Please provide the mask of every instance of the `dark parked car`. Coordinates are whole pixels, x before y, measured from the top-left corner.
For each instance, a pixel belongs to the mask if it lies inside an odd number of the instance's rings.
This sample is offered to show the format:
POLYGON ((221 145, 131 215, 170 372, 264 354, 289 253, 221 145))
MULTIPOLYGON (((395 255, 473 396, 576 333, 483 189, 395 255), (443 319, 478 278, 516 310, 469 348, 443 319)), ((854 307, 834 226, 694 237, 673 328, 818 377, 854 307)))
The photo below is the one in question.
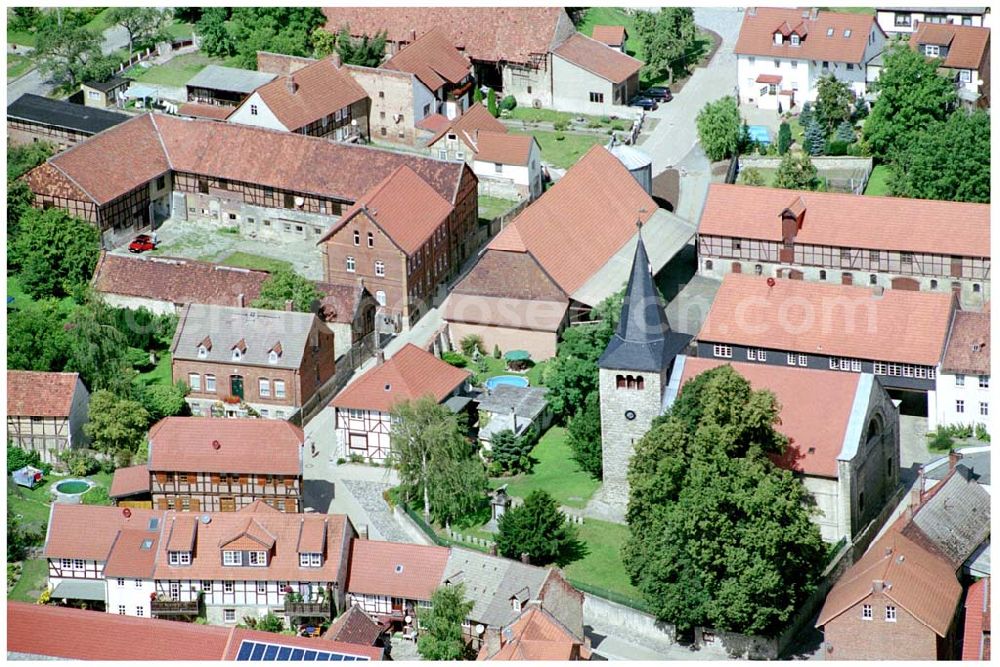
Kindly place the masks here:
POLYGON ((640 92, 641 95, 648 98, 664 102, 668 102, 672 100, 672 93, 669 87, 661 86, 654 86, 640 92))
POLYGON ((638 107, 648 111, 655 111, 658 107, 657 102, 647 97, 636 97, 628 104, 632 107, 638 107))
POLYGON ((129 245, 129 251, 133 253, 140 253, 155 249, 156 244, 148 234, 139 234, 129 245))

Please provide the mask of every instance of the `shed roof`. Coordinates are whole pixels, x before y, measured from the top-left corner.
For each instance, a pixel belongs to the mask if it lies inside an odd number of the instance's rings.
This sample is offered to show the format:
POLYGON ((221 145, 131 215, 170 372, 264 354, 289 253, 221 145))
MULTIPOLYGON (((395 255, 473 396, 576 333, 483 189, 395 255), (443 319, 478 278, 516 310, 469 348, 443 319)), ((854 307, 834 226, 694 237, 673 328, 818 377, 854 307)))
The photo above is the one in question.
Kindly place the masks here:
POLYGON ((943 373, 952 373, 989 375, 991 350, 990 337, 990 316, 989 312, 955 311, 941 367, 943 373))
POLYGON ((479 410, 507 416, 512 412, 518 416, 533 420, 546 409, 548 388, 542 387, 523 387, 506 384, 500 384, 480 395, 478 399, 478 406, 479 410))
POLYGON ((189 79, 185 85, 189 88, 201 88, 247 94, 252 92, 259 87, 275 79, 275 74, 237 68, 227 67, 212 64, 206 67, 189 79))
POLYGON ((563 59, 615 84, 621 83, 639 72, 644 63, 606 44, 576 32, 556 48, 552 52, 563 59))
POLYGON ((128 120, 128 115, 114 111, 90 107, 61 100, 56 100, 34 94, 26 93, 7 106, 7 120, 17 119, 80 132, 87 134, 95 134, 128 120))
POLYGON ((921 504, 913 513, 912 519, 902 531, 908 538, 918 542, 925 538, 950 561, 955 569, 959 568, 990 535, 990 494, 980 485, 967 467, 959 463, 947 477, 931 489, 921 504))
POLYGON ((592 39, 599 41, 610 46, 618 47, 624 44, 627 37, 627 32, 625 26, 621 25, 594 25, 591 35, 592 39))
POLYGON ((115 469, 108 495, 112 498, 120 498, 133 495, 150 493, 150 487, 149 470, 147 464, 142 464, 115 469))

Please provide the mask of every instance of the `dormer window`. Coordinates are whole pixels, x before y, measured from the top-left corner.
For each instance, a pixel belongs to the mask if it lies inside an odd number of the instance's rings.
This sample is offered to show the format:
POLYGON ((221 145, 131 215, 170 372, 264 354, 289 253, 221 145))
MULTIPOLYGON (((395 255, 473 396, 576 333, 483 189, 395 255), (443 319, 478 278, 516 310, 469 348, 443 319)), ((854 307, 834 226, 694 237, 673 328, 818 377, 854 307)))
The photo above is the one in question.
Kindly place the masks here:
POLYGON ((268 357, 268 364, 276 364, 278 360, 278 354, 275 350, 270 350, 268 357))
POLYGON ((250 551, 248 554, 248 565, 254 567, 267 567, 267 553, 264 551, 250 551))
POLYGON ((300 567, 322 567, 322 554, 318 553, 300 553, 300 567))
POLYGON ((207 348, 203 346, 199 346, 198 349, 197 355, 199 359, 203 359, 207 358, 208 350, 207 348))
POLYGON ((776 32, 774 35, 774 44, 777 45, 781 45, 783 42, 783 36, 780 32, 776 32))
POLYGON ((512 601, 512 607, 515 612, 520 612, 522 609, 522 604, 520 600, 516 598, 512 598, 511 603, 512 601))
POLYGON ((794 47, 800 46, 800 38, 798 35, 795 34, 791 35, 790 40, 791 46, 796 46, 794 47))
POLYGON ((234 345, 232 351, 232 361, 240 361, 244 355, 247 349, 246 341, 242 339, 234 345))
POLYGON ((223 551, 223 566, 242 566, 242 552, 238 551, 227 551, 223 551))
POLYGON ((929 57, 939 57, 940 53, 940 49, 939 45, 933 44, 925 44, 924 47, 925 55, 929 57))
POLYGON ((191 552, 187 551, 169 551, 169 564, 172 566, 187 566, 191 564, 191 552))
POLYGON ((234 348, 232 352, 232 360, 235 361, 240 361, 242 358, 242 353, 238 348, 234 348))

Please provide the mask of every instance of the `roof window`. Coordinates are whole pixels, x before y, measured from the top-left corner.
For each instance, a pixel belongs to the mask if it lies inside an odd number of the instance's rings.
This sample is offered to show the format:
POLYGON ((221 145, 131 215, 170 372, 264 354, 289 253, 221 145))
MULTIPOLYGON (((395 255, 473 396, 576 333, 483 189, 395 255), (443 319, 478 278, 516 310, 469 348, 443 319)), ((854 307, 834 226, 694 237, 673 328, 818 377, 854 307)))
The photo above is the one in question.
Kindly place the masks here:
POLYGON ((843 34, 844 38, 850 38, 852 33, 852 30, 848 28, 849 29, 845 29, 843 34))
POLYGON ((403 572, 404 568, 402 564, 397 564, 395 567, 395 572, 396 574, 400 574, 403 572))
POLYGON ((154 541, 151 539, 144 539, 140 547, 141 550, 150 550, 154 541))
POLYGON ((827 29, 826 37, 832 37, 834 33, 834 28, 831 27, 827 29))

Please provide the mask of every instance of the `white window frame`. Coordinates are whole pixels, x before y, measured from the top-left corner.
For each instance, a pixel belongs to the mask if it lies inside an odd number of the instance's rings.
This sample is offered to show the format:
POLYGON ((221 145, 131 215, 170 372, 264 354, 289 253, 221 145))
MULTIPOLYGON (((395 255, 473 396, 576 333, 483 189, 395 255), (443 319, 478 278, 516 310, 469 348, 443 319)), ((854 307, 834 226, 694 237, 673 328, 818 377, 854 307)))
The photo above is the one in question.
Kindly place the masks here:
MULTIPOLYGON (((800 37, 796 34, 792 34, 790 37, 790 45, 796 47, 800 46, 800 37)), ((793 60, 793 67, 795 67, 795 63, 793 60)))
POLYGON ((808 364, 808 355, 802 354, 798 354, 798 366, 802 367, 806 367, 808 364))
POLYGON ((345 261, 346 271, 353 273, 356 271, 356 259, 352 256, 348 256, 345 261))
POLYGON ((862 372, 862 365, 860 359, 851 359, 851 372, 862 372))
POLYGON ((118 614, 121 615, 127 615, 126 605, 118 605, 118 614))
POLYGON ((268 357, 268 364, 276 364, 278 360, 278 354, 275 350, 270 350, 268 357))
POLYGON ((796 366, 797 356, 799 356, 794 353, 787 353, 786 357, 786 361, 787 365, 792 366, 796 366))
POLYGON ((374 262, 374 267, 375 275, 379 277, 385 277, 385 265, 383 261, 379 260, 374 262))
POLYGON ((254 116, 258 115, 258 108, 256 104, 251 104, 250 107, 250 115, 254 116))
POLYGON ((965 387, 965 374, 957 374, 953 377, 955 377, 955 387, 965 387))
POLYGON ((234 348, 232 351, 232 361, 241 361, 242 357, 242 353, 238 348, 234 348))
MULTIPOLYGON (((82 559, 73 559, 73 569, 78 570, 86 570, 86 561, 82 559)), ((137 582, 138 584, 138 579, 137 582)))
POLYGON ((282 380, 274 380, 273 385, 274 393, 274 397, 280 399, 286 397, 285 386, 285 382, 282 380))
POLYGON ((200 374, 196 373, 189 373, 188 378, 189 386, 192 391, 201 392, 201 378, 200 374))
POLYGON ((223 550, 223 566, 242 566, 242 551, 223 550))
POLYGON ((205 374, 205 393, 216 393, 216 377, 211 374, 205 374))
POLYGON ((236 623, 236 610, 227 608, 223 610, 224 623, 236 623))
POLYGON ((988 402, 982 400, 979 404, 980 412, 980 416, 987 417, 989 416, 988 402))
POLYGON ((124 587, 126 579, 118 577, 120 578, 117 578, 117 585, 120 587, 124 587))
POLYGON ((206 347, 204 346, 199 346, 197 355, 199 359, 203 359, 207 358, 208 351, 206 347))
POLYGON ((267 567, 267 555, 266 551, 250 551, 248 554, 248 565, 252 567, 267 567))
POLYGON ((258 381, 258 385, 259 395, 263 398, 270 398, 270 379, 260 378, 258 381))
POLYGON ((964 414, 965 410, 965 401, 962 399, 956 399, 955 403, 955 407, 956 413, 960 414, 964 414))
POLYGON ((925 56, 930 57, 940 57, 940 49, 939 45, 933 44, 924 44, 924 50, 925 56))
POLYGON ((978 378, 979 389, 988 389, 989 387, 990 375, 979 375, 978 378))
POLYGON ((732 358, 732 348, 730 345, 718 344, 713 344, 713 356, 721 358, 732 358))
POLYGON ((959 80, 963 83, 972 83, 972 74, 971 70, 964 69, 959 71, 959 80))
POLYGON ((235 589, 234 582, 232 581, 223 581, 223 593, 234 593, 235 589))
POLYGON ((868 621, 873 620, 873 608, 871 604, 862 604, 862 619, 868 621))
POLYGON ((260 595, 267 595, 267 582, 263 581, 258 581, 256 586, 257 594, 260 595))
POLYGON ((143 617, 144 615, 144 607, 141 605, 137 605, 136 610, 136 616, 139 617, 143 617))
POLYGON ((883 362, 874 362, 873 367, 874 373, 877 375, 886 375, 886 364, 883 362))
POLYGON ((892 605, 887 605, 885 609, 885 618, 886 622, 896 622, 897 617, 896 614, 896 607, 892 605))

